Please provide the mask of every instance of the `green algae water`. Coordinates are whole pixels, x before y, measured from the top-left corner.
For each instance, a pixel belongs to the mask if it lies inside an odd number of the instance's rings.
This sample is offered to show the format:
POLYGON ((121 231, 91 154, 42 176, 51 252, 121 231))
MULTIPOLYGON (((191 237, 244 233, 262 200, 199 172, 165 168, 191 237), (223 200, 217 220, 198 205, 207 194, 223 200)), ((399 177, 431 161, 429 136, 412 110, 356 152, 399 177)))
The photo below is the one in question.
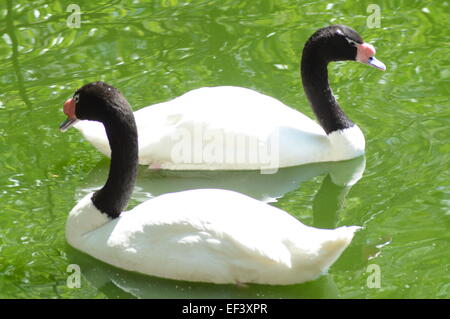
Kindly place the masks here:
POLYGON ((69 7, 70 1, 27 1, 3 0, 0 6, 0 298, 450 298, 450 217, 449 154, 450 150, 449 55, 450 32, 448 28, 450 5, 448 1, 357 1, 233 0, 76 1, 77 7, 69 7), (340 104, 350 118, 360 126, 366 137, 366 157, 339 164, 323 163, 279 170, 278 174, 262 175, 257 172, 186 172, 152 171, 140 166, 135 192, 129 207, 160 194, 192 188, 213 187, 237 190, 285 210, 306 224, 326 228, 348 225, 362 226, 349 247, 326 275, 306 284, 286 286, 249 285, 245 287, 173 281, 126 272, 103 263, 70 248, 65 240, 64 229, 68 212, 83 195, 101 186, 107 177, 108 160, 96 151, 73 129, 61 135, 57 127, 66 118, 61 111, 63 103, 79 86, 99 79, 119 88, 135 110, 176 97, 192 89, 205 86, 232 85, 247 87, 274 97, 313 118, 301 86, 299 64, 304 41, 318 28, 337 23, 352 27, 377 48, 377 57, 387 65, 386 73, 351 61, 329 65, 331 86, 340 104), (349 167, 357 167, 362 175, 353 187, 342 187, 333 182, 333 170, 340 172, 349 167), (70 275, 74 272, 70 265, 78 265, 81 273, 81 285, 71 285, 70 275), (79 8, 81 15, 72 15, 79 8))

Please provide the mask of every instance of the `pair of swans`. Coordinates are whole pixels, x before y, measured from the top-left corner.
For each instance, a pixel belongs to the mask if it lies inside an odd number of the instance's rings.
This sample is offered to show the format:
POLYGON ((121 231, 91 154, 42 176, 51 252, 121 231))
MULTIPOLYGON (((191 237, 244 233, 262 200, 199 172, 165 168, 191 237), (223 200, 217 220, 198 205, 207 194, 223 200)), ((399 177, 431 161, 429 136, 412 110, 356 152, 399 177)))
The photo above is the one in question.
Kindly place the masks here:
POLYGON ((90 83, 80 88, 63 106, 68 119, 60 126, 63 131, 74 125, 101 151, 111 157, 110 171, 105 185, 99 190, 84 197, 70 212, 66 226, 66 238, 73 247, 114 266, 128 270, 161 277, 180 280, 219 283, 295 284, 315 279, 327 270, 351 242, 357 226, 341 227, 333 230, 308 227, 284 211, 236 192, 216 189, 201 189, 165 194, 144 202, 129 211, 123 212, 132 193, 139 163, 167 169, 274 169, 316 162, 347 160, 364 153, 364 137, 361 131, 344 113, 336 101, 328 84, 327 64, 332 61, 355 60, 384 70, 385 66, 373 57, 375 49, 347 26, 335 25, 317 30, 307 42, 303 51, 301 71, 304 90, 320 125, 272 98, 247 89, 231 87, 204 88, 192 91, 172 101, 149 107, 133 113, 127 101, 117 89, 103 82, 90 83), (250 156, 256 147, 257 152, 273 155, 257 158, 230 156, 237 150, 250 156), (256 113, 258 119, 254 126, 248 124, 256 113), (212 148, 206 143, 213 140, 212 148), (204 152, 209 146, 211 154, 204 152))

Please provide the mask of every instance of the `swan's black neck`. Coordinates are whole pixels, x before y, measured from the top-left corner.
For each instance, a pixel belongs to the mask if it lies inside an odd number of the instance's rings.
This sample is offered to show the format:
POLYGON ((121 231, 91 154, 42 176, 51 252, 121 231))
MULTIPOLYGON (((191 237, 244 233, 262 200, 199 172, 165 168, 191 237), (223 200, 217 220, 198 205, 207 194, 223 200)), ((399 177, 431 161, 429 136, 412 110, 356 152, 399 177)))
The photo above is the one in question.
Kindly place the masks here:
POLYGON ((126 207, 134 187, 138 162, 138 146, 137 131, 133 113, 129 107, 127 108, 111 109, 111 111, 102 122, 104 125, 111 149, 111 159, 109 175, 106 183, 103 188, 94 193, 92 200, 97 209, 106 214, 112 218, 117 218, 126 207))
POLYGON ((328 75, 327 66, 329 61, 324 58, 318 51, 320 49, 310 45, 306 45, 303 54, 301 64, 301 72, 303 87, 310 104, 320 124, 327 134, 340 130, 354 126, 354 123, 348 118, 340 107, 333 94, 328 82, 328 75))

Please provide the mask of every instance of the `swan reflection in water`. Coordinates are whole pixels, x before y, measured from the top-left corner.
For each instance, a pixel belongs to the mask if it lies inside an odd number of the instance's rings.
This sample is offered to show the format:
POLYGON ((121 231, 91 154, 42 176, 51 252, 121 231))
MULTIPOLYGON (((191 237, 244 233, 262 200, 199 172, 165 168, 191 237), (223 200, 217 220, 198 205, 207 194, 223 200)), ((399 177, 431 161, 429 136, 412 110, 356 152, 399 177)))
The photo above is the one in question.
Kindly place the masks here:
MULTIPOLYGON (((337 162, 316 163, 285 168, 281 168, 273 174, 261 174, 260 170, 248 171, 194 171, 152 170, 139 165, 135 188, 132 196, 132 200, 139 202, 167 193, 196 189, 216 188, 221 189, 233 190, 267 203, 275 202, 289 192, 298 189, 300 183, 311 179, 317 176, 328 174, 331 182, 338 187, 347 190, 361 178, 365 168, 365 157, 361 156, 350 160, 337 162)), ((99 163, 87 178, 85 185, 76 191, 76 199, 79 200, 89 193, 102 187, 109 168, 109 161, 105 160, 99 163)))
MULTIPOLYGON (((361 179, 365 168, 365 157, 361 156, 350 160, 338 162, 316 163, 279 169, 275 174, 262 174, 258 171, 181 171, 151 170, 145 167, 139 167, 136 184, 131 203, 137 204, 151 198, 167 193, 193 189, 215 188, 233 190, 268 203, 275 202, 286 194, 299 188, 300 184, 317 176, 326 175, 313 200, 313 226, 319 228, 336 228, 337 214, 342 207, 346 196, 351 187, 361 179)), ((331 276, 325 275, 313 281, 297 285, 283 286, 255 285, 250 284, 244 287, 233 285, 218 285, 177 281, 148 276, 119 269, 97 260, 72 248, 67 245, 69 261, 79 265, 84 279, 111 298, 269 298, 335 298, 339 296, 339 292, 331 276)), ((108 172, 108 161, 102 161, 88 176, 85 185, 76 192, 76 200, 101 187, 108 172)))

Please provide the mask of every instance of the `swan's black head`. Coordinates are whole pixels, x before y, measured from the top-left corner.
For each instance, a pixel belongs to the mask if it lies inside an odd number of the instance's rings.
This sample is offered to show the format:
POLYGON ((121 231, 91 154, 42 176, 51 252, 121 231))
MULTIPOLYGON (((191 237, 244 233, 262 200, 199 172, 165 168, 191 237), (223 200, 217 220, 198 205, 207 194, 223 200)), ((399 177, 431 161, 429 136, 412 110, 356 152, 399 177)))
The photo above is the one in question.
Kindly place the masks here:
POLYGON ((61 126, 60 129, 64 131, 71 127, 77 120, 88 120, 106 123, 111 117, 132 114, 130 105, 119 91, 119 90, 103 82, 99 81, 84 85, 75 92, 72 98, 66 101, 64 105, 64 111, 68 118, 61 126))
POLYGON ((349 27, 344 25, 332 25, 318 30, 311 36, 305 45, 303 53, 303 57, 307 56, 316 59, 318 59, 326 63, 334 61, 342 61, 351 60, 365 63, 380 69, 385 70, 384 64, 376 59, 374 58, 375 50, 373 46, 364 42, 361 36, 356 31, 349 27))
POLYGON ((319 42, 322 48, 321 52, 324 57, 329 61, 356 60, 357 50, 357 45, 363 43, 361 36, 355 31, 347 26, 339 25, 335 25, 318 30, 313 36, 315 41, 319 42))
POLYGON ((78 120, 89 120, 101 122, 104 126, 111 151, 111 163, 107 181, 102 189, 95 192, 92 197, 92 202, 98 210, 112 218, 118 217, 127 204, 133 190, 138 162, 138 142, 137 131, 133 113, 129 104, 120 92, 115 88, 103 82, 94 82, 85 85, 76 91, 73 96, 64 103, 64 112, 69 118, 59 127, 62 131, 66 130, 78 120))
POLYGON ((303 50, 301 65, 301 70, 302 82, 305 93, 319 122, 327 134, 337 131, 352 127, 354 124, 344 113, 335 99, 329 86, 327 66, 329 62, 338 61, 357 61, 380 69, 385 70, 385 65, 374 57, 375 49, 371 44, 365 43, 359 34, 349 27, 342 25, 332 25, 318 30, 308 39, 303 50))

